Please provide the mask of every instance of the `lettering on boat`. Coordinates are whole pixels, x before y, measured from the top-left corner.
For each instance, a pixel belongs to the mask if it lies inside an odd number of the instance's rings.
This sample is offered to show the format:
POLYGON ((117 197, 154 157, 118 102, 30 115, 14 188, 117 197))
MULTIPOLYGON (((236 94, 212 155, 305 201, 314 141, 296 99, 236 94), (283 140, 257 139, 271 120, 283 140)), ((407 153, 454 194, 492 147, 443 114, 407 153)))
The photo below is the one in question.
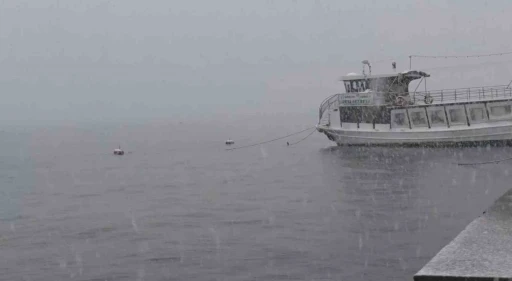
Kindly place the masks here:
POLYGON ((343 105, 372 105, 373 103, 373 94, 369 93, 357 93, 355 94, 347 94, 340 96, 340 103, 343 105))

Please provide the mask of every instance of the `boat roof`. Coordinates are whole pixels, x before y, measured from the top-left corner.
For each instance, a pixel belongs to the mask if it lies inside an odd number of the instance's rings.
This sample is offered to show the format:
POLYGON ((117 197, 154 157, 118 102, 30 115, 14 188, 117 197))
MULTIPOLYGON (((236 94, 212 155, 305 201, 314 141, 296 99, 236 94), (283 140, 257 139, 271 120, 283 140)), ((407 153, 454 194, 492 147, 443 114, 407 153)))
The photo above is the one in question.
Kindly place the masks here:
POLYGON ((367 79, 392 78, 400 76, 400 75, 405 76, 409 78, 418 79, 424 77, 429 77, 431 76, 427 73, 422 71, 414 70, 408 70, 398 73, 385 74, 369 75, 359 75, 355 73, 350 73, 346 76, 342 76, 340 80, 345 81, 367 79))

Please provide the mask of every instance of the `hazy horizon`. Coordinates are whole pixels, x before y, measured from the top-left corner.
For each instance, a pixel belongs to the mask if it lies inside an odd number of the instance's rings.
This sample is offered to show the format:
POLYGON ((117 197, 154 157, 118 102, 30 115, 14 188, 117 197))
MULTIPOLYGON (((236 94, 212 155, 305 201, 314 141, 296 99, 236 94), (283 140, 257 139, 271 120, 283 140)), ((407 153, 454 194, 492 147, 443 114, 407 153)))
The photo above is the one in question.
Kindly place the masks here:
MULTIPOLYGON (((367 59, 374 62, 373 73, 391 72, 391 58, 397 62, 399 70, 407 69, 409 54, 437 55, 478 54, 512 51, 508 37, 510 26, 506 11, 512 4, 506 1, 455 1, 448 3, 441 1, 358 1, 353 3, 310 1, 267 1, 255 2, 225 1, 151 1, 144 3, 132 0, 116 1, 41 0, 37 1, 3 0, 0 4, 0 89, 4 97, 0 107, 0 120, 5 124, 26 124, 52 122, 90 122, 164 119, 181 120, 198 120, 211 118, 281 114, 310 114, 314 121, 319 103, 330 94, 342 91, 342 84, 337 81, 342 74, 361 71, 360 60, 367 59)), ((413 59, 413 68, 430 69, 432 77, 427 85, 432 88, 476 86, 494 84, 507 84, 510 80, 512 56, 461 60, 437 60, 413 59)))

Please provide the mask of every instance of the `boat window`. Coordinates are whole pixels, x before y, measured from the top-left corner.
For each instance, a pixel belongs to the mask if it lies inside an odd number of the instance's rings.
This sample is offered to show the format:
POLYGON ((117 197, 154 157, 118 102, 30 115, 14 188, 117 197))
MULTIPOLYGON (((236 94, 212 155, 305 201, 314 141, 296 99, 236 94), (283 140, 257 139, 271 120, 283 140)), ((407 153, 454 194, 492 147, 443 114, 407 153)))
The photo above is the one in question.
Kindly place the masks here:
POLYGON ((358 90, 358 85, 357 81, 352 81, 352 85, 351 89, 352 87, 352 92, 357 92, 358 90))
POLYGON ((405 110, 394 110, 396 111, 392 111, 391 115, 392 121, 392 127, 399 128, 409 127, 409 124, 407 116, 405 110))
POLYGON ((466 116, 464 108, 459 106, 460 107, 452 108, 448 108, 448 115, 450 123, 450 125, 454 125, 467 124, 466 116))
POLYGON ((356 92, 364 92, 367 88, 368 90, 368 84, 366 80, 353 80, 349 81, 344 81, 346 90, 347 93, 356 92))
POLYGON ((412 126, 417 127, 424 127, 428 126, 425 112, 423 108, 419 109, 409 110, 409 115, 411 122, 412 126))
POLYGON ((493 120, 497 120, 508 119, 512 117, 512 106, 509 101, 505 101, 507 102, 498 102, 488 103, 487 105, 489 114, 489 118, 493 120))
POLYGON ((371 107, 364 107, 362 108, 361 121, 363 123, 373 123, 375 116, 377 112, 371 107))
POLYGON ((375 118, 375 123, 380 124, 390 124, 390 113, 389 109, 385 106, 380 106, 382 107, 378 107, 378 111, 375 118))
POLYGON ((384 106, 364 106, 366 107, 361 107, 361 121, 362 123, 379 124, 389 124, 390 120, 390 117, 388 108, 384 106))
POLYGON ((340 110, 340 121, 343 123, 356 123, 361 122, 361 107, 341 107, 340 110))
POLYGON ((364 80, 360 80, 359 83, 359 90, 360 92, 364 92, 367 88, 366 81, 364 80))
POLYGON ((343 83, 345 83, 346 93, 348 93, 352 92, 351 86, 350 82, 346 81, 343 83))
POLYGON ((487 114, 486 116, 485 108, 479 107, 475 107, 477 108, 470 108, 469 110, 470 120, 473 121, 483 121, 487 119, 487 114))
POLYGON ((490 114, 494 116, 500 117, 503 116, 510 115, 512 111, 511 109, 511 105, 500 105, 498 106, 491 106, 491 110, 490 114))
POLYGON ((444 109, 445 108, 441 107, 439 108, 428 110, 429 112, 429 117, 431 126, 441 125, 445 125, 445 114, 444 109))

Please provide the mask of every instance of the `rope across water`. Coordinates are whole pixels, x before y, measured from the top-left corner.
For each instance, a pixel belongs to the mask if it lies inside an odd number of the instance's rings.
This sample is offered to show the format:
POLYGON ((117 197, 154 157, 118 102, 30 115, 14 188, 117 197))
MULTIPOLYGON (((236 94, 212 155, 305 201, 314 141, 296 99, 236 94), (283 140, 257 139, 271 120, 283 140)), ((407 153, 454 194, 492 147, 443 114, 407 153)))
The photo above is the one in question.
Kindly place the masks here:
MULTIPOLYGON (((296 135, 301 133, 312 129, 317 129, 315 128, 317 127, 313 126, 297 132, 281 137, 253 144, 243 146, 232 148, 225 149, 228 151, 251 147, 263 144, 268 143, 286 138, 291 136, 296 135)), ((305 138, 295 143, 291 144, 292 145, 296 144, 300 142, 305 139, 305 138)), ((311 135, 314 131, 314 130, 309 134, 311 135)), ((309 135, 306 137, 307 138, 309 135)))

